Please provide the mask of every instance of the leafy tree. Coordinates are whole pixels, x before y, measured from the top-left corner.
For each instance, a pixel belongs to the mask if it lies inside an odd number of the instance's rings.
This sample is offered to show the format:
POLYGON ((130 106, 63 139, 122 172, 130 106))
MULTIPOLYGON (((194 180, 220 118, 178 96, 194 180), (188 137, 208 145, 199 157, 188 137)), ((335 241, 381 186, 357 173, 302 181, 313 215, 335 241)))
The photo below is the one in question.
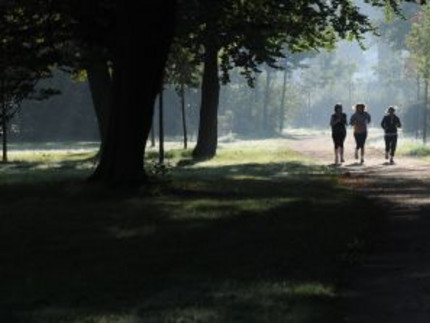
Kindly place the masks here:
MULTIPOLYGON (((202 88, 202 98, 199 135, 197 145, 193 152, 194 158, 210 158, 215 155, 217 143, 217 116, 219 96, 219 82, 229 82, 229 71, 235 66, 240 67, 244 75, 252 86, 254 72, 259 72, 258 66, 263 63, 274 66, 277 58, 282 57, 282 49, 284 45, 293 51, 305 51, 313 48, 326 47, 332 47, 338 38, 344 38, 361 40, 365 32, 374 30, 367 17, 359 12, 358 8, 349 1, 297 1, 267 0, 253 1, 227 0, 215 2, 202 0, 195 3, 195 9, 191 6, 186 7, 193 12, 187 16, 192 18, 184 35, 193 40, 193 44, 197 49, 203 51, 202 60, 204 66, 202 88), (218 78, 219 68, 222 72, 222 79, 218 78)), ((392 6, 394 10, 398 11, 397 2, 375 1, 369 1, 373 5, 381 6, 385 5, 392 6)))
POLYGON ((424 144, 427 139, 428 111, 428 91, 430 76, 430 5, 426 4, 420 13, 419 17, 413 25, 410 33, 407 38, 407 43, 411 53, 411 58, 415 64, 418 73, 424 81, 424 101, 422 119, 422 137, 424 144))
MULTIPOLYGON (((99 50, 104 43, 111 50, 112 90, 112 100, 107 114, 105 144, 102 148, 100 161, 93 178, 104 182, 128 185, 139 183, 144 176, 143 162, 146 142, 152 122, 155 97, 159 91, 175 24, 176 0, 151 0, 143 3, 115 0, 86 1, 82 0, 52 1, 45 2, 55 7, 64 5, 71 18, 65 25, 74 27, 74 37, 96 48, 94 59, 101 62, 105 59, 99 50), (93 22, 100 22, 100 28, 88 28, 93 22)), ((219 66, 223 72, 223 80, 228 81, 228 71, 235 65, 241 67, 245 75, 251 75, 257 70, 260 63, 272 64, 274 58, 280 55, 283 44, 296 51, 333 44, 337 38, 360 39, 362 34, 373 29, 368 20, 351 2, 346 0, 328 1, 313 1, 261 0, 256 1, 226 0, 220 1, 200 0, 196 1, 180 1, 185 14, 179 16, 179 21, 185 21, 184 33, 196 49, 204 49, 200 52, 204 67, 202 86, 202 113, 199 139, 194 156, 214 156, 216 149, 216 122, 219 93, 219 66)), ((372 5, 390 5, 397 11, 397 1, 369 0, 372 5)), ((26 7, 43 1, 16 1, 26 7)), ((49 38, 52 33, 46 32, 45 37, 49 38)))
POLYGON ((388 43, 391 48, 399 50, 403 49, 407 49, 406 39, 411 29, 412 23, 412 19, 416 14, 420 7, 413 3, 402 3, 401 6, 401 10, 402 16, 399 15, 394 17, 388 21, 380 21, 378 27, 379 33, 381 37, 377 40, 382 40, 383 42, 388 43))
POLYGON ((49 31, 56 22, 56 17, 42 12, 45 6, 38 7, 34 1, 28 1, 25 6, 16 1, 1 1, 0 6, 0 105, 1 110, 0 119, 2 138, 2 161, 7 162, 7 146, 8 124, 18 110, 23 100, 28 98, 37 99, 43 99, 58 92, 52 89, 37 88, 38 81, 51 76, 50 66, 57 60, 56 51, 51 48, 52 43, 47 35, 49 31))

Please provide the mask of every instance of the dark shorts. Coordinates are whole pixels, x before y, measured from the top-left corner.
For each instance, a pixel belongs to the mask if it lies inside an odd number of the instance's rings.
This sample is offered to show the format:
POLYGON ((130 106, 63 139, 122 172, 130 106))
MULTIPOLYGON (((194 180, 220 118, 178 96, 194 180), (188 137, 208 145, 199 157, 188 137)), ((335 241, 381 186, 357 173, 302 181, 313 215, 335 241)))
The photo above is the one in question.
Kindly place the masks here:
POLYGON ((346 137, 346 132, 333 132, 332 134, 332 138, 334 143, 334 147, 337 149, 338 148, 343 148, 344 141, 346 137))
POLYGON ((388 135, 385 135, 385 149, 388 154, 393 157, 395 154, 397 143, 397 138, 398 138, 397 134, 392 134, 388 135))
POLYGON ((365 133, 354 133, 354 137, 356 142, 356 148, 359 149, 359 148, 363 148, 367 137, 367 132, 363 132, 365 133))

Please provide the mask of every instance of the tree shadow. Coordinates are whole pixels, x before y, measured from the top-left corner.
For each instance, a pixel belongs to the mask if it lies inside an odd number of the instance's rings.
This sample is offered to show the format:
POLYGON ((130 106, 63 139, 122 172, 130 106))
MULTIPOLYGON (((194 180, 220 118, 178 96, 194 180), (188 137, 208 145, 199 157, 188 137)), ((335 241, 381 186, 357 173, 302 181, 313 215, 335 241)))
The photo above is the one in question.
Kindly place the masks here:
POLYGON ((133 315, 133 319, 144 322, 163 322, 196 318, 203 322, 280 322, 289 319, 300 322, 340 314, 329 313, 336 305, 328 305, 335 297, 335 286, 341 265, 356 261, 372 222, 370 215, 379 209, 370 202, 351 195, 333 182, 325 167, 309 166, 299 163, 265 163, 179 170, 171 175, 171 180, 152 188, 150 193, 142 191, 120 196, 112 192, 65 181, 0 185, 0 235, 2 239, 0 262, 2 318, 11 322, 75 322, 79 317, 91 321, 133 315))

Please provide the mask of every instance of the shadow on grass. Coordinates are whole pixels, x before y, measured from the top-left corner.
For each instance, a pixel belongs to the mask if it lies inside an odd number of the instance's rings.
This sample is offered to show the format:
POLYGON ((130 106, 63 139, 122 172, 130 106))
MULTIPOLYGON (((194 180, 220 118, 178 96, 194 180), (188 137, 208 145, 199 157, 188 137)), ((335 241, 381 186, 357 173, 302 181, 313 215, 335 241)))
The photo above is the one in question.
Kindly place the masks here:
POLYGON ((0 269, 1 284, 0 297, 0 320, 7 322, 185 322, 334 322, 342 320, 336 293, 343 266, 361 259, 378 210, 372 203, 338 187, 334 179, 324 168, 306 166, 299 163, 273 163, 201 168, 194 167, 175 170, 168 180, 133 194, 119 196, 113 192, 83 185, 76 181, 37 181, 42 175, 31 181, 0 184, 0 234, 1 238, 0 269))

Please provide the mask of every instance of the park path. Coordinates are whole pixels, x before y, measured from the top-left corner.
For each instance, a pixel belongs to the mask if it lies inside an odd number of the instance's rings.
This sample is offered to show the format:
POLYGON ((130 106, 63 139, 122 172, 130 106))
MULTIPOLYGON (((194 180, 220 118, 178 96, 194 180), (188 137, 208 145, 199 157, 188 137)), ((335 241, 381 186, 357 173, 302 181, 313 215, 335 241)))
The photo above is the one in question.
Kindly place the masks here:
MULTIPOLYGON (((381 142, 370 143, 364 165, 359 165, 353 158, 354 145, 351 136, 348 137, 345 148, 346 163, 339 168, 345 183, 380 202, 387 211, 387 217, 379 237, 377 237, 374 250, 366 262, 353 271, 348 278, 348 285, 344 293, 346 301, 347 315, 344 322, 351 323, 430 323, 430 164, 413 158, 397 157, 395 165, 390 165, 385 161, 381 142)), ((333 151, 329 132, 320 135, 306 136, 289 141, 290 147, 320 163, 330 165, 333 161, 333 151)))

